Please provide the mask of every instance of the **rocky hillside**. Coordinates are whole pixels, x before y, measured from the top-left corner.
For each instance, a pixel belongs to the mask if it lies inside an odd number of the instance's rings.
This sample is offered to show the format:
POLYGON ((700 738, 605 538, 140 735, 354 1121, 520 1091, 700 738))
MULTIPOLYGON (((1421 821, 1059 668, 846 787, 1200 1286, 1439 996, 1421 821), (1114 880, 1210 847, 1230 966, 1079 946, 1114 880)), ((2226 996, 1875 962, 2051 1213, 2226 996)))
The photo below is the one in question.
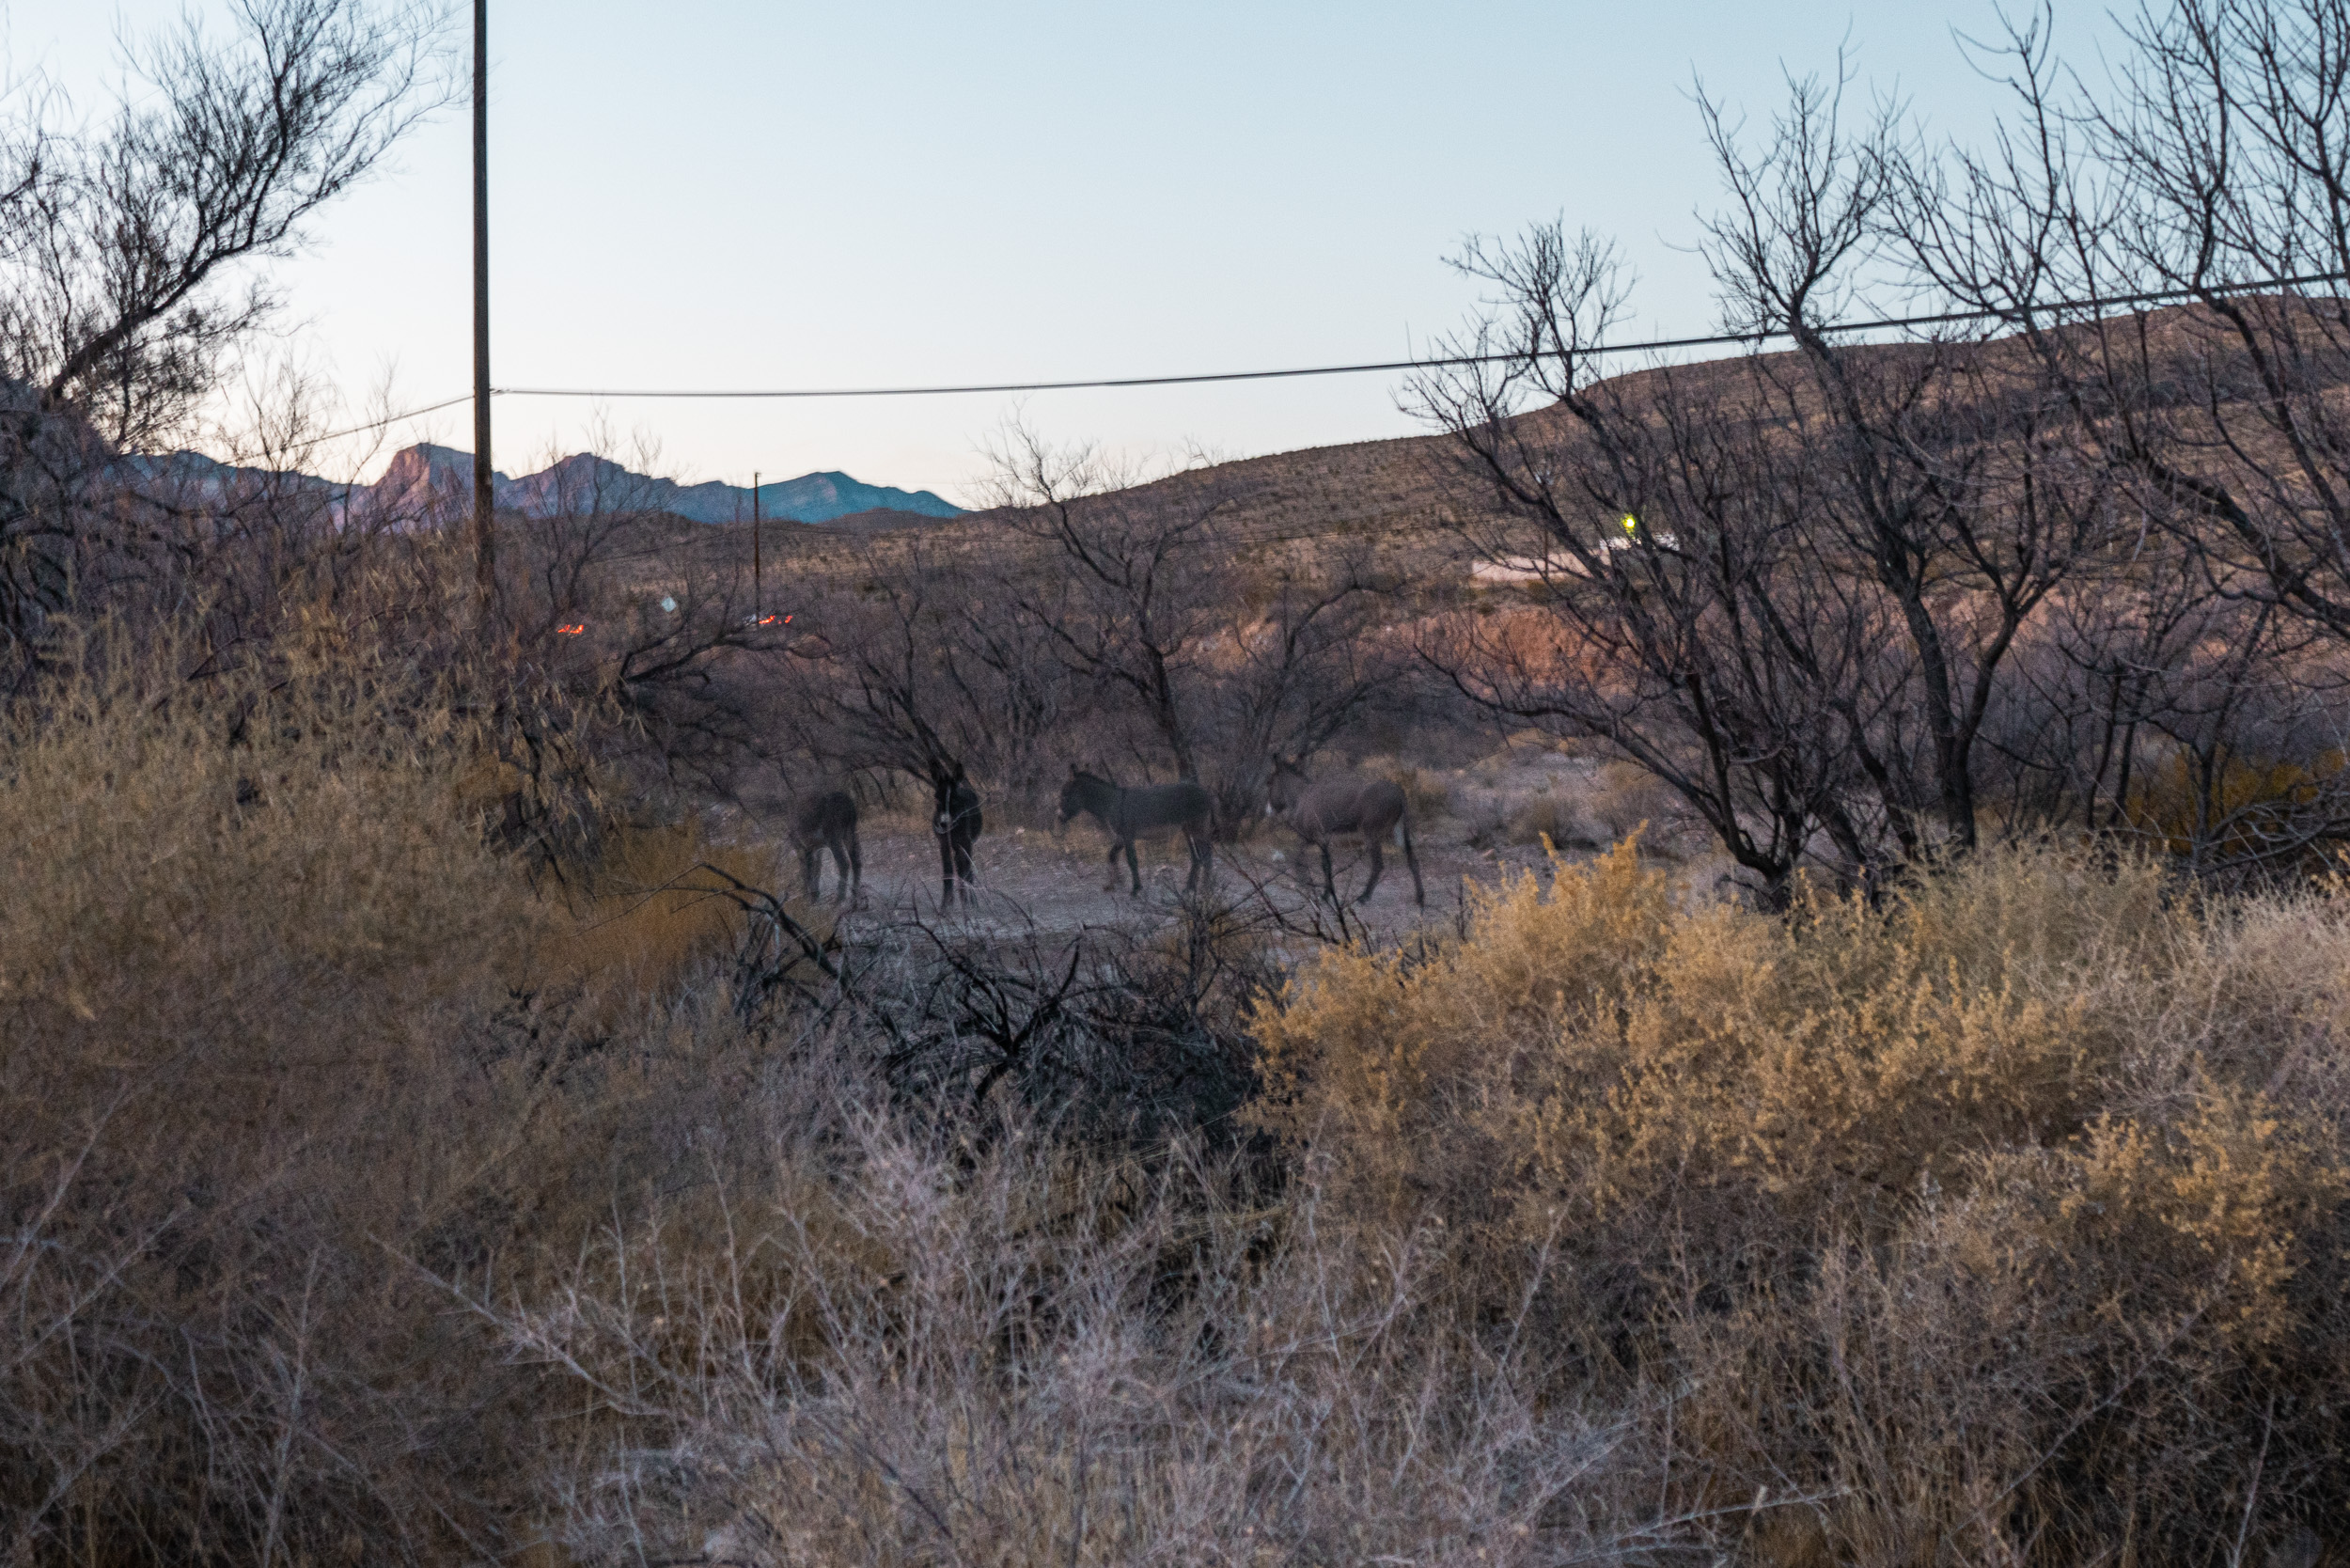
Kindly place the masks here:
MULTIPOLYGON (((446 447, 418 443, 397 453, 379 480, 347 491, 308 476, 231 466, 190 451, 133 459, 148 482, 216 499, 251 494, 263 488, 315 489, 347 500, 354 513, 394 518, 426 518, 471 509, 474 468, 472 454, 446 447)), ((581 452, 520 478, 497 471, 493 479, 498 507, 539 516, 559 512, 665 512, 697 523, 723 524, 750 520, 755 510, 752 489, 715 481, 691 485, 634 472, 616 463, 581 452)), ((868 484, 841 472, 827 470, 759 486, 756 511, 769 521, 820 524, 877 510, 915 518, 954 518, 962 510, 934 493, 868 484)))

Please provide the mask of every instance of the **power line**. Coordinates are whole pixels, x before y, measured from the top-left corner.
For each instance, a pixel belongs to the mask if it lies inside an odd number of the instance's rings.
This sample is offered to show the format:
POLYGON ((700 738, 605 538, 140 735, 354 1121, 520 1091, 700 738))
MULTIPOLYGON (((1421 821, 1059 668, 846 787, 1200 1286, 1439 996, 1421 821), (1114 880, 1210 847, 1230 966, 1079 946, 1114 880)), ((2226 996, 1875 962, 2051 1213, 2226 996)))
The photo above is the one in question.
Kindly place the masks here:
MULTIPOLYGON (((1530 357, 1520 352, 1265 370, 1013 384, 823 389, 740 390, 589 389, 494 386, 492 396, 585 397, 666 399, 809 399, 953 395, 1193 384, 1512 363, 1530 357)), ((2036 308, 2042 312, 2108 308, 2192 299, 2209 292, 2239 292, 2350 281, 2350 274, 2337 272, 2255 282, 2216 290, 2178 289, 2084 301, 2059 301, 2036 308)), ((1574 352, 1591 357, 1699 347, 1735 346, 1792 337, 1790 328, 1746 333, 1591 345, 1574 352)), ((1834 324, 1820 330, 1838 333, 1876 331, 2014 317, 2014 310, 1979 309, 1834 324)), ((473 400, 468 393, 328 433, 316 439, 331 440, 369 431, 473 400)))
MULTIPOLYGON (((1521 362, 1532 356, 1515 352, 1274 369, 1044 382, 813 389, 675 389, 499 387, 496 395, 543 397, 687 400, 792 400, 992 394, 1197 384, 1467 367, 1521 362)), ((2240 292, 2345 281, 2350 274, 2339 272, 2262 281, 2216 289, 2185 288, 2088 300, 2052 302, 2033 308, 2037 312, 2108 308, 2195 299, 2213 292, 2240 292)), ((1585 346, 1574 351, 1581 356, 1597 357, 1692 348, 1747 345, 1794 337, 1793 328, 1585 346)), ((1819 330, 1836 333, 1866 332, 2013 318, 2020 313, 2012 309, 1983 308, 1834 324, 1819 330)))
POLYGON ((314 439, 327 441, 380 430, 390 425, 472 400, 471 393, 460 396, 321 435, 314 439))

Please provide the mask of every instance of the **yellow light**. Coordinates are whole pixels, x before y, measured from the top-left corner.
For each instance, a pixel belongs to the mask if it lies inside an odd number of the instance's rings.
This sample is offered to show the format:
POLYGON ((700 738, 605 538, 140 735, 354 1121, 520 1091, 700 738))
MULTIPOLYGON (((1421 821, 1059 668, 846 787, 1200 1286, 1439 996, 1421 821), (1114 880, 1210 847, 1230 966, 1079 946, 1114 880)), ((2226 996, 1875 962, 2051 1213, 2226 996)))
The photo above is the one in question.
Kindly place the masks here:
POLYGON ((1627 534, 1636 533, 1637 525, 1637 520, 1634 514, 1626 513, 1622 520, 1622 526, 1627 534))

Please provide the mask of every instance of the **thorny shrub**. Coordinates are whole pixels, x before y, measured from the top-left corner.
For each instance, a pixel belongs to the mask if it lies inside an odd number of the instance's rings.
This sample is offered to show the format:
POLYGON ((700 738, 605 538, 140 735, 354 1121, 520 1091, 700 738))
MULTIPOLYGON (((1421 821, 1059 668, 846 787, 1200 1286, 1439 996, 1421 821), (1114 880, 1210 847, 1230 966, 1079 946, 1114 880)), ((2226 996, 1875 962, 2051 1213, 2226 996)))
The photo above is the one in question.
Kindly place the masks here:
POLYGON ((766 1563, 971 1564, 1418 1560, 1572 1562, 1653 1538, 1606 1516, 1620 1455, 1603 1416, 1541 1392, 1533 1349, 1430 1314, 1440 1254, 1411 1235, 1372 1239, 1320 1228, 1311 1200, 1273 1208, 1184 1150, 1151 1165, 1077 1153, 1017 1119, 982 1149, 912 1136, 832 1063, 804 1077, 800 1123, 721 1215, 657 1213, 612 1231, 554 1291, 531 1302, 482 1303, 521 1354, 560 1372, 573 1388, 584 1462, 556 1468, 563 1545, 581 1561, 711 1560, 766 1563))

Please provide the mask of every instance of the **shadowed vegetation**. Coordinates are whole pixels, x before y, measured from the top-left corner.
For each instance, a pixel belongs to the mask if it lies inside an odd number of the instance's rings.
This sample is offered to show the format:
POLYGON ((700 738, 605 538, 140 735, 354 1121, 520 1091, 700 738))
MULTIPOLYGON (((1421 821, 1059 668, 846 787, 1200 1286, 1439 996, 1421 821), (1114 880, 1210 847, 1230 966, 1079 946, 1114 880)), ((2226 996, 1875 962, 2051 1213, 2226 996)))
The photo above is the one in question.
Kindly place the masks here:
POLYGON ((45 1563, 1118 1564, 2248 1564, 2311 1568, 2350 1547, 2350 926, 2343 302, 2274 278, 2350 262, 2312 212, 2350 209, 2350 20, 2337 5, 2187 4, 2138 15, 2114 112, 2092 114, 2029 24, 2006 40, 2018 105, 1998 161, 1932 146, 1893 108, 1856 130, 1836 85, 1805 80, 1758 140, 1701 102, 1729 197, 1704 242, 1731 321, 1792 341, 1787 353, 1593 377, 1622 293, 1606 243, 1547 227, 1463 257, 1495 294, 1466 363, 1416 389, 1434 437, 1139 477, 1010 431, 995 508, 924 531, 794 535, 750 578, 744 537, 572 496, 502 517, 491 593, 444 510, 360 516, 300 473, 325 421, 292 385, 242 478, 161 460, 268 311, 227 279, 285 247, 430 104, 431 16, 337 0, 255 0, 226 55, 192 28, 147 69, 168 109, 0 137, 0 855, 15 879, 0 914, 0 1559, 45 1563), (1132 855, 1116 924, 1017 904, 989 876, 1059 792, 1123 837, 1180 825, 1197 877, 1162 899, 1132 855), (1416 899, 1402 923, 1370 927, 1317 876, 1293 899, 1243 838, 1276 804, 1300 844, 1395 833, 1416 899), (912 841, 922 896, 808 903, 794 855, 862 822, 882 866, 912 841), (1819 313, 1885 280, 1987 313, 1910 341, 1861 344, 1819 313), (2184 303, 2148 313, 2073 306, 2160 287, 2184 303), (1466 870, 1421 914, 1419 855, 1466 870), (1536 842, 1531 872, 1475 858, 1536 842))

